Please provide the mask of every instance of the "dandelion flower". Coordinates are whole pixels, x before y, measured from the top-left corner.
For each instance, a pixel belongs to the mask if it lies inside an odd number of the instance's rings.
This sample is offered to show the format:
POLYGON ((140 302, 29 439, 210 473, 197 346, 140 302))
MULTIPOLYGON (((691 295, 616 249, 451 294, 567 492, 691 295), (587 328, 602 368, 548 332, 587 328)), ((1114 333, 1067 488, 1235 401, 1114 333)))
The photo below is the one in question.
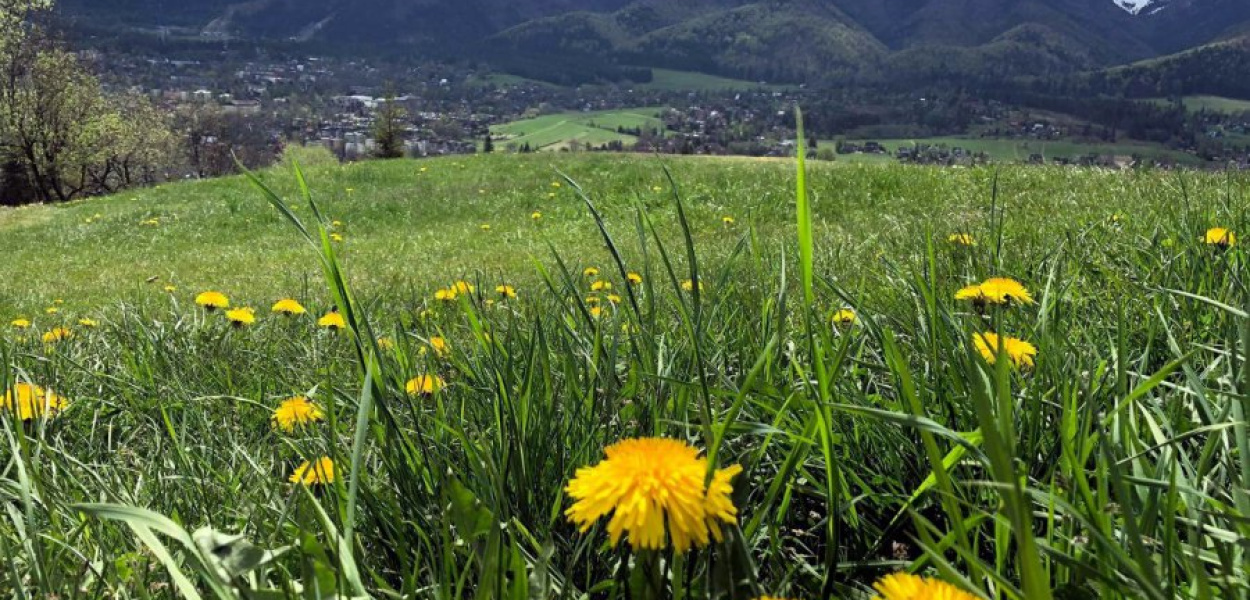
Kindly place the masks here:
POLYGON ((496 287, 496 291, 502 298, 507 299, 517 298, 517 294, 514 287, 509 285, 500 285, 496 287))
POLYGON ((487 232, 491 230, 491 225, 489 224, 482 224, 479 226, 481 230, 487 232))
POLYGON ((626 276, 626 280, 632 285, 639 285, 644 281, 641 275, 635 272, 629 272, 626 276))
POLYGON ((314 462, 305 461, 295 469, 289 479, 290 483, 298 483, 306 486, 319 484, 321 485, 333 483, 335 479, 334 462, 328 457, 323 456, 314 462))
POLYGON ((1207 230, 1204 237, 1204 243, 1210 245, 1225 247, 1233 247, 1236 243, 1236 237, 1235 233, 1225 228, 1219 227, 1215 227, 1207 230))
POLYGON ((552 192, 547 195, 549 199, 553 199, 557 197, 556 193, 554 192, 552 192))
POLYGON ((956 233, 950 235, 947 239, 948 243, 958 246, 972 247, 978 245, 972 235, 965 233, 956 233))
POLYGON ((272 306, 271 312, 288 316, 295 316, 304 314, 308 311, 299 302, 293 299, 287 298, 279 301, 272 306))
POLYGON ((539 221, 543 217, 542 213, 538 211, 534 211, 531 215, 531 219, 534 221, 539 221))
POLYGON ((608 281, 604 280, 597 280, 591 283, 590 289, 593 291, 597 291, 612 290, 612 283, 608 281))
POLYGON ((166 293, 173 293, 177 291, 177 287, 173 285, 167 285, 163 288, 166 293))
POLYGON ((86 328, 94 328, 98 326, 97 322, 89 318, 80 318, 78 321, 79 326, 86 328))
POLYGON ((60 306, 65 304, 65 300, 59 298, 58 299, 54 299, 52 304, 55 306, 60 306))
POLYGON ((45 309, 45 314, 50 315, 54 315, 59 313, 60 309, 56 306, 52 306, 45 309))
POLYGON ((254 310, 246 307, 226 311, 225 316, 235 327, 241 327, 253 324, 256 320, 254 310))
POLYGON ((391 350, 395 347, 395 343, 393 339, 386 336, 382 336, 375 339, 380 350, 391 350))
POLYGON ((603 308, 597 305, 593 305, 588 308, 589 313, 592 318, 597 319, 601 318, 603 312, 603 308))
POLYGON ((420 375, 407 382, 405 388, 408 394, 413 396, 422 395, 430 395, 435 393, 445 387, 445 383, 443 379, 436 375, 420 375))
POLYGON ((461 280, 456 282, 452 288, 459 294, 470 294, 474 293, 476 288, 471 284, 465 281, 461 280))
POLYGON ((440 289, 436 291, 434 296, 436 300, 448 302, 455 300, 458 294, 454 289, 440 289))
POLYGON ((68 403, 66 399, 42 387, 19 381, 13 388, 6 391, 0 408, 13 414, 21 421, 27 421, 40 418, 44 416, 54 417, 65 409, 68 403))
POLYGON ((346 239, 344 236, 338 233, 331 233, 329 237, 332 241, 337 242, 342 242, 346 239))
POLYGON ((734 217, 728 216, 723 216, 722 221, 723 225, 727 227, 734 225, 735 221, 734 217))
POLYGON ((597 277, 601 271, 595 267, 588 267, 583 270, 583 276, 589 278, 597 277))
POLYGON ((937 579, 920 577, 906 573, 898 572, 887 575, 876 582, 873 586, 878 593, 872 600, 976 600, 977 596, 964 591, 953 585, 937 579))
POLYGON ((616 294, 606 294, 606 298, 610 303, 614 304, 618 304, 622 301, 622 297, 616 294))
POLYGON ((69 339, 73 336, 73 332, 67 328, 61 327, 56 327, 46 332, 42 337, 44 344, 50 344, 60 342, 69 339))
POLYGON ((448 353, 449 346, 444 337, 438 336, 433 336, 429 338, 429 346, 434 351, 436 356, 443 357, 448 353))
POLYGON ((730 497, 732 490, 731 479, 743 470, 738 465, 716 470, 709 486, 704 485, 708 467, 708 459, 699 456, 697 449, 679 440, 659 438, 625 439, 605 449, 606 459, 592 467, 580 468, 564 490, 575 501, 565 514, 584 533, 599 519, 611 515, 607 528, 612 544, 618 544, 623 534, 628 534, 630 545, 635 549, 664 549, 670 542, 677 552, 684 552, 693 546, 706 546, 711 539, 722 540, 721 523, 737 523, 737 510, 730 497))
POLYGON ((204 308, 209 311, 228 308, 230 304, 228 299, 225 295, 215 291, 206 291, 196 296, 195 300, 196 304, 204 308))
POLYGON ((317 322, 318 326, 329 329, 338 330, 344 329, 346 326, 345 318, 339 313, 335 311, 330 311, 323 316, 317 322))
POLYGON ((955 300, 969 300, 977 304, 1007 304, 1011 302, 1017 302, 1023 304, 1030 304, 1035 303, 1028 290, 1018 281, 1008 278, 990 278, 979 284, 967 286, 958 291, 955 295, 955 300))
POLYGON ((339 228, 343 226, 343 222, 339 220, 334 220, 331 222, 331 226, 335 228, 339 228))
POLYGON ((561 183, 557 181, 553 181, 551 184, 552 189, 553 188, 559 188, 561 187, 561 183))
MULTIPOLYGON (((681 282, 681 288, 685 291, 693 291, 695 286, 693 280, 687 279, 681 282)), ((698 287, 700 291, 704 290, 705 286, 703 282, 699 282, 698 287)))
POLYGON ((831 317, 832 322, 836 325, 848 325, 853 324, 858 320, 856 314, 853 310, 844 308, 837 311, 831 317))
POLYGON ((324 416, 323 411, 304 396, 295 396, 285 400, 273 411, 272 420, 274 426, 288 433, 294 432, 296 428, 322 420, 324 416))
POLYGON ((589 305, 596 305, 601 302, 600 298, 596 296, 589 296, 585 298, 585 303, 589 305))
POLYGON ((996 363, 1000 347, 1005 352, 1014 367, 1034 367, 1034 358, 1038 351, 1032 344, 1019 339, 1005 336, 1001 338, 997 334, 990 332, 974 334, 973 340, 976 348, 987 362, 992 365, 996 363))
POLYGON ((27 329, 31 327, 31 322, 24 318, 18 318, 11 321, 10 324, 13 327, 17 329, 27 329))

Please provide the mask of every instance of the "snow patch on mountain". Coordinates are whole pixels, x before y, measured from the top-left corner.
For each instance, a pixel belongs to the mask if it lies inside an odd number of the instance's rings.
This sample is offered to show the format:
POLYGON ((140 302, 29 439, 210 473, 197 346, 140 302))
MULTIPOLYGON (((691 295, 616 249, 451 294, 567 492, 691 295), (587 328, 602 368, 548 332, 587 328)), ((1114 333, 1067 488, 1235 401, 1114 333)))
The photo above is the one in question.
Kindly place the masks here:
POLYGON ((1115 4, 1121 8, 1133 14, 1138 14, 1155 2, 1153 0, 1114 0, 1115 4))

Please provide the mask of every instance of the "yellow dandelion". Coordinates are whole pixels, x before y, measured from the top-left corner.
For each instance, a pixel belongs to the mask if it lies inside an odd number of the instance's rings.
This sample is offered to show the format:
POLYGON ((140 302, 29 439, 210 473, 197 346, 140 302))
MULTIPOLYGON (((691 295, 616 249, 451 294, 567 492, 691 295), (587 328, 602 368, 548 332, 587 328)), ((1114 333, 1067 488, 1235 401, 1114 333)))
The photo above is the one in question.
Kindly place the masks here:
POLYGON ((597 319, 601 318, 603 311, 603 307, 596 305, 588 307, 588 311, 591 317, 597 319))
POLYGON ((735 224, 735 219, 730 216, 723 216, 722 221, 723 225, 727 227, 731 226, 735 224))
POLYGON ((554 192, 552 192, 547 195, 549 199, 553 199, 557 197, 556 193, 554 192))
POLYGON ((289 433, 294 432, 296 428, 322 420, 324 416, 323 411, 304 396, 295 396, 285 400, 273 411, 272 422, 275 427, 289 433))
POLYGON ((344 225, 342 221, 338 220, 334 220, 331 222, 331 226, 335 228, 339 228, 343 226, 344 225))
POLYGON ((54 299, 52 304, 55 306, 61 306, 65 304, 65 300, 59 298, 58 299, 54 299))
POLYGON ((73 332, 67 328, 61 327, 56 327, 44 333, 42 337, 44 344, 50 344, 60 342, 69 339, 73 336, 73 332))
POLYGON ((947 239, 948 243, 958 246, 964 246, 969 247, 976 246, 977 244, 974 238, 971 234, 963 233, 950 234, 947 239))
POLYGON ((79 326, 86 328, 96 328, 98 325, 98 323, 92 319, 88 318, 80 318, 78 321, 79 326))
POLYGON ((559 188, 561 187, 561 183, 557 181, 553 181, 550 186, 554 188, 559 188))
POLYGON ((1030 304, 1035 303, 1028 290, 1020 283, 1014 279, 998 277, 988 279, 979 284, 967 286, 959 290, 955 295, 955 300, 969 300, 977 304, 1007 304, 1013 302, 1024 304, 1030 304))
POLYGON ((610 281, 602 280, 597 280, 591 283, 590 289, 593 291, 603 291, 612 289, 612 284, 610 281))
POLYGON ((236 327, 241 327, 253 324, 256 319, 253 308, 243 307, 226 311, 225 315, 229 322, 236 327))
POLYGON ((436 291, 434 296, 436 300, 448 302, 455 300, 458 294, 454 289, 440 289, 436 291))
POLYGON ((445 338, 438 336, 433 336, 429 338, 429 345, 437 357, 442 357, 446 356, 449 350, 449 346, 445 338))
POLYGON ((500 285, 496 287, 496 292, 504 299, 509 299, 516 298, 517 294, 515 288, 509 285, 500 285))
POLYGON ((308 311, 297 301, 291 298, 287 298, 277 301, 272 307, 271 312, 288 316, 295 316, 304 314, 308 311))
POLYGON ((487 232, 491 230, 491 225, 489 224, 482 224, 479 226, 482 231, 486 231, 487 232))
POLYGON ((596 305, 601 302, 600 298, 596 296, 589 296, 585 298, 585 303, 589 305, 596 305))
POLYGON ((230 306, 229 300, 225 295, 215 291, 206 291, 196 296, 195 300, 196 304, 210 311, 220 309, 224 309, 230 306))
POLYGON ((1204 237, 1204 243, 1210 245, 1225 247, 1233 247, 1236 243, 1236 236, 1234 232, 1222 227, 1215 227, 1207 230, 1204 237))
POLYGON ((18 318, 11 321, 10 324, 13 327, 17 329, 27 329, 31 327, 31 323, 28 319, 22 318, 18 318))
POLYGON ((20 421, 27 421, 40 418, 44 416, 55 417, 67 407, 66 399, 42 387, 23 382, 17 382, 13 388, 6 391, 0 408, 15 415, 20 421))
POLYGON ((629 272, 626 276, 626 280, 632 285, 639 285, 643 282, 643 278, 639 273, 633 272, 629 272))
POLYGON ((345 318, 339 313, 335 311, 330 311, 323 316, 317 322, 318 326, 329 329, 338 330, 344 329, 346 326, 345 318))
POLYGON ((391 350, 395 348, 395 343, 393 339, 389 337, 385 336, 381 336, 376 339, 377 344, 380 350, 391 350))
POLYGON ((140 222, 140 225, 145 226, 158 226, 160 223, 159 219, 155 218, 144 220, 140 222))
POLYGON ((597 277, 600 272, 598 268, 594 267, 588 267, 583 270, 583 276, 589 278, 597 277))
POLYGON ((408 394, 413 396, 422 395, 430 395, 439 391, 445 387, 445 383, 443 379, 436 375, 420 375, 407 382, 405 388, 408 394))
POLYGON ((716 470, 709 486, 704 485, 709 463, 695 448, 679 440, 659 438, 625 439, 605 449, 606 459, 592 467, 580 468, 564 490, 575 501, 565 514, 584 533, 599 519, 611 515, 607 528, 612 544, 618 544, 623 534, 628 534, 630 546, 636 549, 663 549, 670 543, 679 554, 694 546, 706 546, 711 539, 722 540, 721 523, 737 523, 737 510, 730 497, 732 490, 731 480, 743 469, 738 465, 716 470))
MULTIPOLYGON (((691 279, 687 279, 681 282, 681 288, 685 291, 689 292, 694 290, 694 283, 691 279)), ((699 282, 698 287, 700 291, 705 290, 705 285, 703 282, 699 282)))
POLYGON ((543 216, 541 212, 537 211, 534 211, 530 216, 533 221, 537 221, 541 220, 543 216))
POLYGON ((618 304, 622 301, 622 297, 616 294, 608 294, 605 297, 610 303, 614 304, 618 304))
POLYGON ((338 233, 331 233, 329 237, 332 241, 337 242, 342 242, 346 239, 344 236, 338 233))
POLYGON ((652 187, 652 191, 657 193, 663 191, 662 187, 658 185, 652 187))
POLYGON ((465 281, 461 280, 456 282, 452 288, 459 294, 471 294, 475 292, 476 288, 471 284, 465 281))
POLYGON ((832 322, 836 325, 847 325, 854 324, 858 319, 856 314, 853 310, 846 308, 836 311, 831 318, 832 322))
POLYGON ((1005 336, 1001 337, 991 332, 974 334, 973 340, 976 348, 985 360, 991 365, 996 363, 1000 348, 1008 357, 1012 365, 1016 367, 1033 367, 1037 349, 1030 343, 1019 339, 1005 336))
POLYGON ((173 285, 167 285, 163 288, 166 293, 173 293, 177 291, 177 287, 173 285))
POLYGON ((334 463, 331 458, 323 456, 314 462, 305 461, 295 469, 289 479, 290 482, 308 486, 329 484, 335 481, 334 463))
POLYGON ((907 573, 897 572, 883 577, 872 586, 879 593, 872 600, 978 600, 976 596, 942 580, 921 577, 907 573))
POLYGON ((45 309, 45 314, 50 315, 54 315, 59 313, 60 309, 56 306, 52 306, 45 309))

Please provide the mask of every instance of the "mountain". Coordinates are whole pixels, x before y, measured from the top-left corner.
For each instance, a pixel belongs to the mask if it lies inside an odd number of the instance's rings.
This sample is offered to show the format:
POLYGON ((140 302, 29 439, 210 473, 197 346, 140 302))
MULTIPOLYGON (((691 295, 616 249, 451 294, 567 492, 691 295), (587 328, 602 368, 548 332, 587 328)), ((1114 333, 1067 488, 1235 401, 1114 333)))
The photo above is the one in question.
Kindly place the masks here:
POLYGON ((1159 57, 1245 35, 1250 29, 1250 0, 680 0, 180 0, 60 0, 61 13, 70 26, 137 30, 174 29, 207 36, 276 39, 359 46, 406 47, 430 53, 481 58, 539 73, 554 64, 577 80, 621 76, 621 69, 638 66, 686 69, 754 79, 813 82, 859 80, 896 69, 936 75, 973 72, 979 77, 1052 75, 1102 69, 1159 57))

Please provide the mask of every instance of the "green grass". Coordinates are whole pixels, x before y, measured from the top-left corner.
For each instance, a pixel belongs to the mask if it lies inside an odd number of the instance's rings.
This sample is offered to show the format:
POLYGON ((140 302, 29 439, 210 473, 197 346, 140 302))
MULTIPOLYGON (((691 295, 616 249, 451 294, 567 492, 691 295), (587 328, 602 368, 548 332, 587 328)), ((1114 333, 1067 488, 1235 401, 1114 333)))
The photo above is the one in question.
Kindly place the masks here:
MULTIPOLYGON (((985 152, 992 160, 1002 162, 1024 162, 1033 154, 1042 154, 1048 159, 1056 157, 1075 158, 1093 153, 1102 156, 1111 156, 1127 158, 1135 154, 1149 158, 1166 158, 1186 165, 1201 162, 1196 157, 1155 144, 1140 142, 1129 142, 1112 144, 1090 143, 1062 140, 1050 141, 974 138, 950 136, 944 137, 909 139, 874 139, 892 152, 901 147, 911 146, 917 143, 937 145, 942 144, 952 147, 961 147, 972 152, 985 152)), ((829 140, 820 142, 831 147, 836 142, 829 140)), ((847 140, 862 144, 864 140, 847 140)))
POLYGON ((635 136, 618 132, 618 127, 655 129, 663 126, 657 115, 664 109, 656 108, 639 108, 618 110, 561 113, 520 120, 490 127, 493 135, 498 137, 497 145, 501 147, 515 146, 519 147, 527 143, 536 150, 558 150, 568 146, 570 142, 597 146, 614 141, 620 141, 628 145, 638 141, 635 136))
MULTIPOLYGON (((1250 100, 1246 100, 1206 95, 1184 96, 1181 101, 1189 111, 1197 111, 1204 110, 1209 112, 1234 113, 1250 112, 1250 100)), ((1170 99, 1159 98, 1151 101, 1159 104, 1172 104, 1170 99)))
MULTIPOLYGON (((872 582, 898 568, 936 578, 985 598, 1238 598, 1250 593, 1245 539, 1250 538, 1249 308, 1244 241, 1223 250, 1198 241, 1211 225, 1250 232, 1245 175, 1003 167, 956 169, 811 163, 796 194, 796 161, 539 153, 309 166, 307 195, 284 168, 258 174, 273 200, 240 178, 177 184, 92 201, 0 211, 2 316, 32 316, 34 327, 0 333, 1 387, 35 381, 69 400, 54 419, 23 421, 0 409, 0 588, 18 598, 301 598, 314 597, 441 598, 868 598, 872 582), (683 471, 684 489, 702 499, 702 474, 742 465, 731 485, 737 523, 686 555, 609 546, 607 518, 583 532, 566 519, 568 482, 623 438, 661 436, 692 444, 709 459, 683 471), (953 299, 957 289, 992 276, 1014 277, 1030 290, 1032 301, 980 307, 953 299), (982 357, 970 340, 991 329, 1035 345, 1035 366, 1010 368, 1008 356, 982 357), (209 287, 257 310, 258 322, 243 328, 191 305, 195 293, 209 287), (321 406, 325 418, 289 433, 270 425, 274 406, 299 393, 321 406), (336 481, 308 488, 286 482, 302 459, 332 457, 336 481), (299 299, 314 314, 291 318, 268 315, 268 306, 285 295, 299 299), (437 374, 447 386, 430 395, 408 394, 406 381, 437 374), (314 320, 334 306, 349 324, 345 332, 320 329, 314 320), (460 279, 477 291, 440 303, 432 294, 460 279), (59 324, 73 329, 70 339, 44 344, 41 335, 59 324), (853 309, 858 322, 834 326, 830 314, 853 309), (972 248, 946 242, 956 232, 976 237, 972 248), (520 297, 501 300, 494 287, 514 284, 520 297), (591 288, 595 280, 611 282, 618 299, 591 288)), ((663 471, 676 463, 651 456, 635 467, 663 471)))

